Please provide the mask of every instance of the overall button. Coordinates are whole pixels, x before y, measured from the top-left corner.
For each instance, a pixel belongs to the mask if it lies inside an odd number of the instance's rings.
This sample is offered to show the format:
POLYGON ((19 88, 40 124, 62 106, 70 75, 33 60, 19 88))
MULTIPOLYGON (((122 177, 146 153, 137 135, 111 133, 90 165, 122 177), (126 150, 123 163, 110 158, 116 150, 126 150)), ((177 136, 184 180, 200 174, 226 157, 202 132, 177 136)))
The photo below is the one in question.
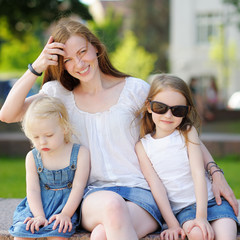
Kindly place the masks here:
POLYGON ((67 185, 68 188, 72 188, 72 182, 69 182, 67 185))
POLYGON ((36 171, 41 172, 43 171, 42 167, 38 167, 38 170, 36 171))
POLYGON ((75 164, 72 164, 70 168, 72 169, 70 170, 75 170, 76 168, 75 164))
POLYGON ((50 188, 46 183, 44 186, 46 190, 49 190, 50 188))

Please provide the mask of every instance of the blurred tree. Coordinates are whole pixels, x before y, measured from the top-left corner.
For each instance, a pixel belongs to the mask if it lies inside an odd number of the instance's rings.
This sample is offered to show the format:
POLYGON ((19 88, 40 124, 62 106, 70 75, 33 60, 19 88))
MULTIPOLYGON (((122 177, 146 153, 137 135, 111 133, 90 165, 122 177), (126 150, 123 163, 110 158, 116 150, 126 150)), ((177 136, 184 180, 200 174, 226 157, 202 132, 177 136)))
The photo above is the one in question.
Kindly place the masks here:
POLYGON ((89 28, 94 32, 105 45, 106 46, 109 53, 115 51, 120 41, 120 37, 122 32, 122 28, 123 20, 121 15, 116 12, 113 8, 109 7, 107 10, 105 19, 101 22, 98 23, 93 21, 89 21, 88 24, 89 28))
POLYGON ((7 42, 2 46, 1 53, 0 70, 6 71, 17 70, 25 69, 26 68, 28 63, 33 61, 39 54, 42 48, 42 45, 40 41, 33 35, 29 34, 25 34, 22 40, 16 39, 18 38, 13 38, 11 41, 7 42))
POLYGON ((136 77, 138 77, 146 80, 152 71, 153 71, 155 62, 157 58, 156 54, 152 54, 148 52, 142 47, 138 45, 138 42, 136 36, 134 36, 133 32, 129 31, 127 32, 126 32, 123 40, 119 46, 117 48, 115 52, 114 52, 110 55, 111 61, 112 61, 114 66, 121 71, 125 72, 136 77))
POLYGON ((85 20, 90 20, 92 18, 88 11, 88 7, 80 2, 79 0, 16 0, 0 0, 0 16, 5 17, 9 25, 9 29, 15 36, 19 37, 23 37, 26 32, 35 30, 34 31, 40 35, 41 35, 42 31, 48 27, 50 23, 62 16, 66 16, 74 13, 80 16, 85 20))
POLYGON ((123 33, 123 16, 116 12, 112 7, 108 7, 106 11, 105 19, 103 21, 99 22, 88 21, 88 26, 99 38, 105 45, 107 47, 110 58, 114 66, 121 71, 125 72, 129 74, 146 80, 149 75, 154 69, 154 65, 157 59, 156 54, 151 54, 144 49, 144 47, 140 46, 138 40, 134 34, 130 31, 123 33))
POLYGON ((223 0, 224 3, 229 3, 235 6, 239 13, 240 11, 240 1, 238 0, 223 0))
POLYGON ((148 52, 155 53, 157 56, 157 60, 155 64, 155 69, 158 71, 168 72, 168 55, 169 33, 169 0, 132 0, 132 4, 131 6, 133 10, 132 19, 132 29, 138 39, 140 45, 144 47, 148 52))
POLYGON ((220 95, 221 99, 225 102, 226 102, 228 97, 226 89, 228 90, 230 77, 232 73, 232 69, 237 66, 237 54, 238 52, 236 40, 226 41, 226 40, 225 34, 226 36, 224 24, 219 27, 219 32, 218 36, 212 37, 210 40, 209 58, 214 62, 218 71, 218 85, 221 90, 220 95))
POLYGON ((25 33, 21 38, 14 37, 12 32, 10 32, 7 21, 5 17, 0 17, 0 24, 1 28, 0 35, 0 39, 4 39, 0 49, 0 79, 5 79, 16 78, 22 75, 22 74, 26 69, 28 63, 33 61, 39 54, 42 49, 42 44, 39 38, 30 32, 25 33))

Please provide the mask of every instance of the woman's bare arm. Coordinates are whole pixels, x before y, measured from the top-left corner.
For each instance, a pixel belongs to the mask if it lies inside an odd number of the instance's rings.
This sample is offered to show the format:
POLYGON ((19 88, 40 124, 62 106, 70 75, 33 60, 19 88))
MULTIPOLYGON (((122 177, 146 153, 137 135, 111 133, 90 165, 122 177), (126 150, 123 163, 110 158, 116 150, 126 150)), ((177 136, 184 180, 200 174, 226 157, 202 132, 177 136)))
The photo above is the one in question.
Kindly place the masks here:
MULTIPOLYGON (((228 184, 222 172, 220 171, 216 171, 212 176, 212 188, 217 204, 220 205, 222 204, 221 196, 225 198, 229 203, 232 207, 236 216, 238 216, 239 210, 238 206, 238 202, 232 190, 228 184)), ((208 170, 211 165, 212 161, 214 164, 214 160, 204 144, 201 141, 201 148, 203 156, 205 169, 208 170), (208 169, 205 168, 207 167, 208 169)), ((213 166, 212 168, 211 166, 211 172, 213 172, 217 168, 213 166)))
MULTIPOLYGON (((26 98, 29 92, 35 83, 38 76, 33 73, 28 69, 18 81, 14 85, 9 93, 7 98, 2 107, 0 111, 0 121, 6 122, 8 123, 21 121, 24 114, 29 105, 35 98, 39 96, 39 94, 26 98)), ((33 69, 38 73, 44 72, 49 65, 58 65, 58 55, 64 55, 64 44, 60 43, 54 41, 52 37, 50 37, 42 52, 32 65, 33 69)))

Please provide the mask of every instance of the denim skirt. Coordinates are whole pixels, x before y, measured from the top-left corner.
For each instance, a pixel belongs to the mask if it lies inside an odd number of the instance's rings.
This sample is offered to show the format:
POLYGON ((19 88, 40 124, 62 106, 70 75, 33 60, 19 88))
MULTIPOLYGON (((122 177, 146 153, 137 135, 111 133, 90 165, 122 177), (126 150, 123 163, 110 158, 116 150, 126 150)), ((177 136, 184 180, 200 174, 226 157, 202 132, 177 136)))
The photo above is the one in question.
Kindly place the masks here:
POLYGON ((97 188, 87 187, 85 190, 84 196, 83 197, 83 201, 90 194, 99 191, 110 191, 114 192, 118 194, 124 199, 127 201, 130 201, 136 204, 144 209, 157 221, 160 226, 161 230, 162 228, 163 219, 161 214, 156 203, 150 190, 145 189, 136 187, 116 186, 112 186, 114 187, 107 187, 97 188))
MULTIPOLYGON (((239 224, 236 216, 234 213, 233 209, 227 201, 223 198, 222 199, 222 203, 221 205, 217 205, 215 198, 212 199, 208 201, 207 215, 207 219, 209 222, 222 218, 230 218, 234 220, 239 224)), ((186 222, 186 221, 195 219, 196 217, 196 203, 195 203, 183 209, 179 212, 176 215, 177 218, 181 226, 186 222)))

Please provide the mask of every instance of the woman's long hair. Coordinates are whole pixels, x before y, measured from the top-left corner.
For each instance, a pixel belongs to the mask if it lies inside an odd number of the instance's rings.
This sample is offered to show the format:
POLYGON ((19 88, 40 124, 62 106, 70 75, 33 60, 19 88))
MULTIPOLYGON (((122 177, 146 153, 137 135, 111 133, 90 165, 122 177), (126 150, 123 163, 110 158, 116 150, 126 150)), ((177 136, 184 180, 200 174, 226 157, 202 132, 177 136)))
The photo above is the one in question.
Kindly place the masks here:
MULTIPOLYGON (((111 63, 108 56, 106 48, 102 42, 83 24, 77 21, 70 18, 62 18, 57 24, 54 31, 52 35, 55 42, 59 42, 65 44, 68 39, 73 35, 77 35, 84 38, 88 42, 94 46, 97 50, 98 60, 100 70, 105 74, 120 78, 124 77, 128 77, 129 75, 121 72, 116 69, 111 63)), ((59 56, 58 62, 58 66, 50 66, 46 69, 43 80, 43 84, 49 81, 56 80, 60 81, 63 86, 67 89, 71 91, 80 83, 79 79, 73 77, 65 70, 64 66, 63 57, 59 56)))

